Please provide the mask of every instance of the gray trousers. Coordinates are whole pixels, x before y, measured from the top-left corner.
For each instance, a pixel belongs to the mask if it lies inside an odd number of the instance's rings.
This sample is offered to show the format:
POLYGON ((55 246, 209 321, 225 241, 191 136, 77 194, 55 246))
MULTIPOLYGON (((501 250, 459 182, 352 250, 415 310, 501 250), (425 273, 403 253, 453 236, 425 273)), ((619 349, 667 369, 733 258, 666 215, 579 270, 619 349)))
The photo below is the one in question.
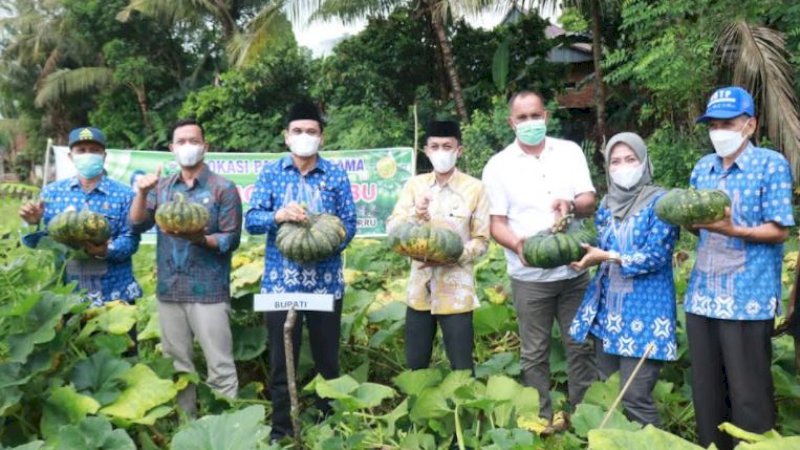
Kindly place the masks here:
MULTIPOLYGON (((652 392, 658 380, 662 362, 658 360, 646 359, 623 397, 622 402, 625 408, 626 417, 644 425, 651 424, 655 426, 660 426, 660 417, 654 400, 652 396, 652 392)), ((625 385, 630 377, 640 358, 634 357, 627 357, 610 354, 603 351, 602 343, 595 339, 595 344, 598 372, 602 380, 606 380, 615 372, 620 371, 620 390, 625 385)))
MULTIPOLYGON (((193 358, 194 338, 200 343, 207 365, 207 382, 212 389, 228 397, 236 397, 238 388, 238 381, 232 348, 232 337, 229 321, 229 303, 214 303, 210 304, 169 302, 157 301, 161 334, 162 352, 174 360, 175 371, 187 373, 195 372, 193 358)), ((178 394, 178 403, 189 415, 196 416, 196 388, 191 384, 178 394)))
POLYGON ((511 279, 521 343, 521 364, 524 385, 535 388, 539 392, 540 402, 540 416, 548 419, 552 419, 553 411, 549 393, 550 387, 550 368, 549 361, 551 332, 554 320, 558 322, 566 349, 568 371, 568 391, 570 404, 573 408, 580 403, 586 390, 592 382, 597 380, 597 370, 594 359, 593 343, 590 339, 581 344, 572 340, 568 331, 588 285, 590 276, 586 273, 575 278, 549 282, 529 282, 511 279))

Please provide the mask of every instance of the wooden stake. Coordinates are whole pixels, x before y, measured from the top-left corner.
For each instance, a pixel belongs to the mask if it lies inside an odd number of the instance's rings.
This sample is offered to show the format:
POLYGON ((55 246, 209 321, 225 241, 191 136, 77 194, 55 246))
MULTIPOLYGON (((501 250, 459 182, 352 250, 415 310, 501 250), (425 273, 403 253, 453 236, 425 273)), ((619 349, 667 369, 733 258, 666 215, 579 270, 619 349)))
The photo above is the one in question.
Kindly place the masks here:
POLYGON ((644 362, 649 356, 654 349, 654 344, 649 343, 643 355, 640 359, 630 376, 617 397, 599 425, 598 429, 603 429, 611 415, 622 399, 625 393, 629 388, 642 366, 644 362))
POLYGON ((297 391, 294 359, 293 352, 292 333, 296 322, 297 316, 296 310, 292 307, 288 312, 283 328, 284 345, 288 385, 290 400, 290 413, 293 430, 293 437, 298 448, 302 448, 299 418, 299 403, 297 391))

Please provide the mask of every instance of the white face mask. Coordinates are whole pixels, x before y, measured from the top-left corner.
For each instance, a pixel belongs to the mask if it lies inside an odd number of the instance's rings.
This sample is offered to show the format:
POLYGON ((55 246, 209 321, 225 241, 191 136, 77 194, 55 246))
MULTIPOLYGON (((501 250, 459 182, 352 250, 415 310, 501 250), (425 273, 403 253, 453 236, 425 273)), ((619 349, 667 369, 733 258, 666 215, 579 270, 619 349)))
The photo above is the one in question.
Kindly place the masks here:
POLYGON ((319 136, 314 136, 304 133, 296 135, 290 135, 288 141, 289 148, 294 155, 301 157, 309 157, 317 153, 318 151, 321 140, 319 136))
POLYGON ((730 156, 736 152, 747 138, 741 134, 742 130, 747 126, 748 121, 739 131, 729 130, 713 130, 709 131, 709 136, 716 153, 723 158, 730 156))
POLYGON ((428 157, 432 164, 435 172, 440 173, 446 173, 453 169, 456 163, 458 155, 456 151, 435 150, 437 151, 431 151, 428 157))
POLYGON ((615 168, 614 170, 610 171, 610 176, 614 184, 624 189, 629 189, 637 184, 641 179, 644 173, 645 164, 640 163, 636 166, 627 165, 615 168))
POLYGON ((204 150, 203 145, 187 144, 185 145, 179 145, 173 147, 175 158, 179 165, 183 167, 193 167, 203 160, 204 150))

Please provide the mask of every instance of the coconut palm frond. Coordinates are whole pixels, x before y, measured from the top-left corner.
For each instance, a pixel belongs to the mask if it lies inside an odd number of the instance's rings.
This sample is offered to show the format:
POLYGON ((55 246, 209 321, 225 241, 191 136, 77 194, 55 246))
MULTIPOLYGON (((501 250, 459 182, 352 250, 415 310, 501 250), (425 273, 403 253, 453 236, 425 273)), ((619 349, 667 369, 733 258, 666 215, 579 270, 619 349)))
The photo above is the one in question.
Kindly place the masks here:
POLYGON ((213 2, 198 0, 131 0, 129 4, 118 13, 116 19, 124 23, 129 20, 132 13, 137 12, 150 17, 164 24, 171 25, 180 21, 188 21, 193 22, 200 19, 201 15, 200 12, 204 10, 207 11, 214 8, 213 2))
POLYGON ((733 69, 733 83, 744 87, 754 94, 759 122, 766 127, 768 137, 783 152, 790 164, 795 175, 800 174, 800 114, 798 114, 798 102, 794 90, 792 70, 785 47, 785 39, 782 33, 764 26, 751 25, 744 21, 739 21, 730 25, 719 38, 716 48, 723 61, 733 69))
POLYGON ((359 19, 369 16, 386 16, 402 2, 395 0, 322 0, 317 9, 309 16, 309 21, 337 19, 344 24, 350 24, 359 19))
POLYGON ((38 90, 35 100, 36 106, 41 106, 59 99, 66 95, 83 92, 110 84, 113 79, 113 70, 106 67, 84 67, 76 69, 63 69, 55 71, 45 78, 41 86, 38 90))
POLYGON ((227 45, 227 53, 232 64, 242 67, 252 62, 269 47, 292 34, 291 25, 285 17, 281 10, 281 5, 274 4, 262 8, 254 18, 248 22, 243 32, 237 32, 230 40, 227 45))

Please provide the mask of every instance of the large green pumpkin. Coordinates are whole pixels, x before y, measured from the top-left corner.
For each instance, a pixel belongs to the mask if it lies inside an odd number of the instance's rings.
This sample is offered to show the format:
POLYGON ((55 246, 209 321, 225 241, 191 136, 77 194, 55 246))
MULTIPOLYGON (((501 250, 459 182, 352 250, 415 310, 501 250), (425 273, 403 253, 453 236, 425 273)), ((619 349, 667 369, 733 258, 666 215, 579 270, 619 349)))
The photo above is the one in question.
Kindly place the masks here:
POLYGON ((410 223, 404 223, 395 227, 390 234, 390 245, 395 252, 418 261, 440 264, 449 264, 457 261, 463 252, 463 242, 460 236, 451 230, 445 228, 432 226, 428 224, 418 225, 410 223))
POLYGON ((346 237, 346 231, 340 219, 332 214, 311 214, 305 222, 286 222, 280 225, 276 237, 276 247, 286 258, 300 264, 308 264, 328 258, 336 254, 346 237))
POLYGON ((210 216, 208 210, 204 207, 196 203, 187 202, 183 194, 177 192, 174 197, 173 201, 160 205, 156 211, 155 220, 161 230, 168 233, 179 234, 194 234, 204 231, 210 216))
POLYGON ((110 226, 106 218, 101 214, 86 210, 78 211, 73 208, 70 208, 55 216, 48 224, 48 234, 56 241, 74 247, 80 247, 83 243, 87 242, 99 245, 108 241, 111 234, 110 226))
MULTIPOLYGON (((580 225, 576 222, 572 222, 566 230, 562 231, 546 230, 526 239, 523 245, 523 256, 527 263, 534 267, 549 269, 559 267, 579 260, 587 253, 581 246, 582 242, 595 246, 596 237, 594 230, 587 224, 580 225)), ((554 229, 562 228, 558 226, 554 229)))
POLYGON ((725 208, 731 205, 730 199, 724 191, 720 190, 672 189, 661 197, 655 204, 655 212, 660 219, 677 226, 684 226, 710 223, 722 219, 725 214, 725 208))

